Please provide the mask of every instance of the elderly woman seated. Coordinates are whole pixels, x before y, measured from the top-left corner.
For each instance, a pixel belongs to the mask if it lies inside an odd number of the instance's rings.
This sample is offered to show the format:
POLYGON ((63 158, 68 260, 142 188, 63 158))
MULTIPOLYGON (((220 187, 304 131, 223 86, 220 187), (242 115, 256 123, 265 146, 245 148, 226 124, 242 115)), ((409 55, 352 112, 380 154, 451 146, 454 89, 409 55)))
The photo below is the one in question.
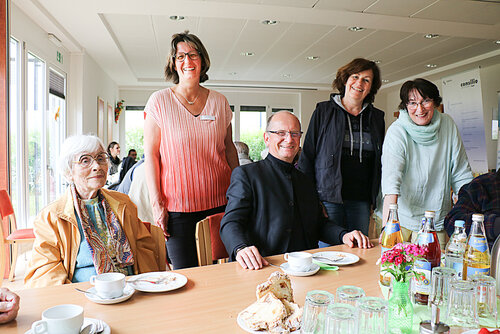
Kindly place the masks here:
POLYGON ((35 240, 31 259, 25 279, 26 287, 38 287, 86 281, 93 275, 108 272, 119 272, 130 275, 153 271, 166 270, 164 238, 161 231, 151 234, 145 225, 138 219, 136 206, 132 203, 128 196, 118 192, 104 189, 109 165, 109 157, 100 139, 90 135, 79 135, 67 138, 62 147, 60 166, 65 177, 69 182, 68 188, 63 196, 43 209, 34 223, 35 240))

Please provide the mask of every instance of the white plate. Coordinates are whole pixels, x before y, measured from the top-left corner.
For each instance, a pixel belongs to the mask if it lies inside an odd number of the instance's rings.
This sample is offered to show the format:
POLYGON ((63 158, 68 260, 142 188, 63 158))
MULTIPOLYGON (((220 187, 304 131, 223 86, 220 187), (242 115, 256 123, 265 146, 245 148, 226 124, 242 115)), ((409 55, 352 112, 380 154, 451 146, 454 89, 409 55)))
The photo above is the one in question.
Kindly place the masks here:
POLYGON ((314 261, 321 262, 321 260, 314 258, 315 255, 323 257, 328 259, 332 262, 327 264, 340 265, 347 265, 355 263, 359 261, 360 259, 358 256, 350 253, 345 252, 333 251, 325 251, 321 252, 318 252, 313 254, 314 261))
POLYGON ((309 271, 304 272, 296 271, 291 270, 289 266, 288 262, 286 262, 280 265, 280 266, 283 271, 288 274, 294 276, 304 277, 305 276, 310 276, 316 274, 319 270, 320 268, 318 264, 312 263, 309 271))
MULTIPOLYGON (((473 330, 469 330, 462 333, 463 334, 477 334, 479 331, 479 329, 471 329, 473 330)), ((498 328, 488 328, 489 331, 493 331, 494 330, 498 328)))
MULTIPOLYGON (((91 324, 96 323, 97 319, 91 318, 84 318, 84 323, 83 321, 82 329, 86 327, 87 325, 91 324)), ((104 324, 105 326, 103 331, 98 334, 110 334, 111 332, 109 325, 104 322, 104 324)), ((30 329, 24 334, 33 334, 32 330, 30 329)), ((90 334, 94 334, 94 330, 93 332, 92 330, 90 334)))
POLYGON ((85 296, 90 300, 96 303, 101 304, 114 304, 122 302, 128 300, 134 294, 135 290, 132 286, 131 284, 126 284, 122 296, 115 298, 102 298, 98 296, 95 287, 92 287, 86 291, 90 293, 85 293, 85 296))
POLYGON ((178 289, 184 286, 187 282, 187 278, 183 275, 177 273, 171 272, 149 272, 151 273, 146 273, 135 276, 129 279, 127 283, 131 284, 134 289, 145 292, 163 292, 178 289), (154 282, 163 281, 166 283, 150 283, 143 280, 148 280, 154 282))
MULTIPOLYGON (((243 321, 240 317, 240 315, 238 315, 237 320, 238 325, 244 330, 249 333, 258 334, 267 333, 267 331, 260 330, 260 331, 253 330, 247 327, 243 321)), ((300 329, 292 332, 290 332, 290 334, 295 333, 297 334, 300 333, 300 329)))

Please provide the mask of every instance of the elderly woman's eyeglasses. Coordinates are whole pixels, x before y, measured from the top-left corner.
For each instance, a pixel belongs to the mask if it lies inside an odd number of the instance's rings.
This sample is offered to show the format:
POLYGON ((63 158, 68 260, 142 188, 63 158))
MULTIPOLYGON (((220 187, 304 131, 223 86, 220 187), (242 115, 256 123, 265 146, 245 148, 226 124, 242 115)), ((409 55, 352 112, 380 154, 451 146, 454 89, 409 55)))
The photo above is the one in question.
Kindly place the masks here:
POLYGON ((109 161, 109 157, 107 153, 101 153, 94 157, 90 155, 86 154, 81 156, 79 160, 77 161, 72 161, 75 163, 79 164, 82 168, 86 168, 90 167, 93 163, 93 161, 95 161, 100 165, 107 165, 109 161))
POLYGON ((192 51, 188 53, 180 52, 178 53, 173 57, 177 60, 175 61, 183 62, 186 58, 187 55, 191 60, 197 60, 199 57, 199 53, 196 51, 192 51))
POLYGON ((303 133, 302 131, 284 131, 286 130, 272 131, 271 130, 266 132, 272 133, 284 138, 289 133, 292 138, 297 139, 295 138, 300 138, 303 133))
POLYGON ((422 108, 428 108, 432 106, 433 102, 433 100, 428 98, 420 102, 413 101, 409 101, 407 104, 407 108, 410 110, 416 110, 418 107, 419 104, 422 108))

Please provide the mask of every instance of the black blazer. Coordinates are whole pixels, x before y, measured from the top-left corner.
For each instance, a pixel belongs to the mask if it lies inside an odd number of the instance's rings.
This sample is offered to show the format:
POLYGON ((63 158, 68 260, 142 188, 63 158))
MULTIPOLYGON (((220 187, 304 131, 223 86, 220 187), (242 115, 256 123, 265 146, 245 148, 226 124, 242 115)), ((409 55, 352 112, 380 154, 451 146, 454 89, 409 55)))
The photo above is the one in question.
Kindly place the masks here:
POLYGON ((295 169, 293 165, 280 160, 269 154, 265 160, 238 167, 233 170, 230 185, 227 191, 228 204, 221 222, 220 235, 230 257, 234 261, 236 250, 242 247, 255 245, 263 257, 287 252, 292 232, 292 227, 295 211, 293 206, 298 206, 298 210, 305 233, 306 249, 317 248, 318 239, 333 244, 340 244, 343 236, 347 231, 325 219, 313 182, 301 172, 295 169))

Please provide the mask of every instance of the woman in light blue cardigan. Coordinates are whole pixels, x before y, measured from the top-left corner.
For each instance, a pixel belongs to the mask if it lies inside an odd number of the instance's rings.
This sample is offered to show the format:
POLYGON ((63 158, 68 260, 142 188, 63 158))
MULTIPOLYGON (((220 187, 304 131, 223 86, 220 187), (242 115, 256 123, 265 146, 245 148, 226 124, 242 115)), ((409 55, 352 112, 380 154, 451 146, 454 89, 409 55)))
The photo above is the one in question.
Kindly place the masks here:
POLYGON ((436 212, 435 225, 442 250, 446 244, 447 237, 444 227, 444 217, 452 209, 451 190, 458 194, 461 187, 471 181, 473 177, 462 141, 456 125, 449 115, 440 113, 436 108, 442 101, 437 87, 432 83, 424 79, 416 79, 404 83, 401 88, 400 95, 401 100, 399 117, 388 129, 383 146, 382 161, 382 193, 384 197, 383 216, 384 225, 387 220, 389 208, 389 204, 397 203, 400 223, 405 241, 415 242, 417 232, 421 227, 421 219, 424 215, 424 211, 431 210, 436 212))

